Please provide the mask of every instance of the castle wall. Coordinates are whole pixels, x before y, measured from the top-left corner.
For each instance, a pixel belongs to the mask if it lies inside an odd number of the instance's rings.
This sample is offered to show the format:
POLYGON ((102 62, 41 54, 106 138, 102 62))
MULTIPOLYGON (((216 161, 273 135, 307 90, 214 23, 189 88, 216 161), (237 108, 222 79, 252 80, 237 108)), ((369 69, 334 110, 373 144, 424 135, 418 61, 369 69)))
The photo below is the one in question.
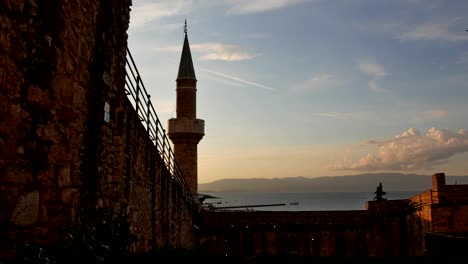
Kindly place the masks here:
POLYGON ((412 210, 408 212, 407 219, 408 246, 410 255, 423 255, 427 254, 426 250, 428 246, 425 242, 428 233, 453 233, 466 232, 468 229, 468 185, 445 185, 445 179, 443 174, 435 174, 433 177, 433 188, 407 199, 408 203, 412 210))
POLYGON ((48 1, 7 1, 2 3, 0 19, 0 98, 0 174, 1 188, 0 201, 2 205, 0 215, 2 227, 11 225, 28 226, 27 232, 46 240, 65 223, 73 223, 79 215, 80 201, 87 195, 80 195, 88 176, 97 176, 90 171, 91 156, 89 144, 97 134, 96 127, 90 117, 90 111, 96 103, 93 99, 97 89, 100 85, 90 71, 99 67, 96 59, 98 46, 96 39, 100 17, 99 8, 96 2, 82 1, 57 1, 53 3, 48 1))
POLYGON ((178 182, 171 177, 125 94, 125 68, 128 26, 131 1, 112 0, 108 1, 18 1, 9 0, 0 5, 0 150, 0 216, 2 247, 9 247, 15 243, 18 228, 24 229, 27 239, 60 244, 62 237, 59 233, 60 228, 84 222, 88 219, 87 210, 97 207, 111 207, 117 213, 129 213, 130 229, 137 239, 130 248, 132 252, 145 252, 153 249, 181 247, 192 248, 195 242, 192 217, 193 212, 178 182))
POLYGON ((464 232, 468 230, 468 185, 447 185, 442 189, 437 192, 437 202, 432 206, 434 231, 447 233, 460 232, 464 232))

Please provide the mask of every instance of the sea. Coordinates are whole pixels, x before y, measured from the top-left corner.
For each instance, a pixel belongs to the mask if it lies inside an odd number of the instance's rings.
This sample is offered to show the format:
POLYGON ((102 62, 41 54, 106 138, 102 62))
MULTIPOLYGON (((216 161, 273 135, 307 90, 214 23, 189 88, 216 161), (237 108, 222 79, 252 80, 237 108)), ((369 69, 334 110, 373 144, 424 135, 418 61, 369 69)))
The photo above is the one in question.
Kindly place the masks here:
MULTIPOLYGON (((366 210, 366 202, 374 200, 374 194, 366 192, 315 192, 293 193, 275 193, 253 192, 206 192, 202 194, 206 197, 202 204, 205 207, 223 211, 227 210, 268 211, 309 211, 362 210, 366 210)), ((389 200, 396 200, 409 198, 422 192, 423 191, 397 191, 393 192, 388 192, 383 196, 389 200)))

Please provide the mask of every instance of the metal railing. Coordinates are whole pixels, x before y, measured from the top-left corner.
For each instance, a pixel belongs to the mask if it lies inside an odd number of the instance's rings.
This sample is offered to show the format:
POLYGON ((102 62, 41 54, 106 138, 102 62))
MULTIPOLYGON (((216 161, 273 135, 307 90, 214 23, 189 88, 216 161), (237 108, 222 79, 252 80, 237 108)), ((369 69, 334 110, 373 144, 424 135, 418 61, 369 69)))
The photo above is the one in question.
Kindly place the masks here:
POLYGON ((129 49, 127 47, 126 73, 125 86, 125 91, 129 100, 134 108, 140 121, 148 133, 150 139, 156 148, 160 156, 171 176, 177 183, 190 207, 194 210, 195 203, 187 184, 177 163, 169 140, 166 134, 166 130, 163 128, 150 99, 151 96, 148 94, 129 49))

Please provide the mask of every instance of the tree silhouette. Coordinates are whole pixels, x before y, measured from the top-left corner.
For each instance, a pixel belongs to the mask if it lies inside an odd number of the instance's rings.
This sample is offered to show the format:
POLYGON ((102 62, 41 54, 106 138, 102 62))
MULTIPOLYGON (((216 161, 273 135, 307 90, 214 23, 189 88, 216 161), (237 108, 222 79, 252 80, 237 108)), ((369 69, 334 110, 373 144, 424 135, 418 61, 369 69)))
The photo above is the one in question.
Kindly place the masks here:
POLYGON ((387 200, 387 198, 382 197, 387 193, 383 191, 382 183, 380 182, 376 189, 377 190, 373 193, 375 194, 374 200, 377 201, 387 200))

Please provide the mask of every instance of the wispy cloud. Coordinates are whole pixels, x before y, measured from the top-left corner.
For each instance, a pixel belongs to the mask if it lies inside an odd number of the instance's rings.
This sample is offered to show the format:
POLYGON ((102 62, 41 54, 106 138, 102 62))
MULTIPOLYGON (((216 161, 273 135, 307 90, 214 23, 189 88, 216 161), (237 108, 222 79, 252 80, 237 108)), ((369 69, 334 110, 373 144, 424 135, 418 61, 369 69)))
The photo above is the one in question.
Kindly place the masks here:
POLYGON ((367 61, 361 61, 358 65, 360 70, 363 72, 373 76, 377 78, 379 78, 387 76, 387 72, 385 70, 381 65, 367 61))
POLYGON ((172 45, 164 47, 153 47, 152 50, 159 52, 180 52, 182 51, 182 47, 179 43, 179 45, 172 45))
POLYGON ((147 25, 151 22, 157 21, 163 18, 169 17, 182 14, 188 10, 189 10, 192 5, 192 1, 180 0, 174 0, 170 1, 164 1, 142 2, 136 1, 130 13, 130 27, 136 29, 147 25))
POLYGON ((321 113, 314 113, 314 115, 331 118, 338 119, 348 119, 352 117, 353 115, 352 113, 342 112, 325 112, 321 113))
POLYGON ((326 73, 319 73, 321 74, 316 74, 304 81, 293 86, 294 91, 295 90, 308 91, 315 91, 323 89, 331 89, 343 84, 345 82, 344 81, 337 79, 334 75, 326 73))
POLYGON ((467 51, 465 52, 464 52, 460 55, 459 62, 462 63, 468 63, 468 51, 467 51))
POLYGON ((465 30, 464 30, 466 26, 462 20, 458 18, 451 19, 447 19, 434 21, 429 21, 422 24, 408 27, 412 29, 398 35, 397 38, 403 41, 429 40, 452 41, 468 41, 468 35, 465 30))
POLYGON ((372 79, 368 81, 368 86, 369 90, 376 92, 381 92, 386 90, 380 86, 379 81, 382 78, 388 75, 388 74, 382 65, 379 64, 368 60, 362 60, 358 62, 357 66, 359 70, 366 74, 371 75, 372 79))
POLYGON ((248 34, 243 34, 240 36, 241 38, 250 39, 266 39, 264 38, 270 37, 270 35, 265 33, 246 33, 248 34))
POLYGON ((423 112, 423 118, 428 119, 438 119, 446 117, 448 115, 448 111, 444 110, 431 110, 423 112))
MULTIPOLYGON (((238 61, 253 59, 256 55, 251 52, 249 48, 242 47, 242 46, 226 44, 222 43, 201 43, 197 44, 191 44, 190 47, 193 52, 198 54, 200 60, 210 60, 233 61, 238 61)), ((167 51, 174 52, 181 52, 182 48, 180 45, 172 45, 164 47, 157 47, 152 50, 165 52, 167 51)))
POLYGON ((231 45, 220 43, 202 43, 200 44, 191 45, 191 48, 201 53, 200 60, 215 60, 232 61, 236 61, 247 60, 256 56, 251 53, 248 49, 237 45, 231 45))
POLYGON ((449 111, 448 110, 440 109, 430 109, 432 110, 418 111, 408 111, 406 117, 407 122, 408 120, 408 124, 412 124, 414 126, 419 126, 423 125, 432 124, 436 121, 438 121, 445 118, 449 115, 449 111))
POLYGON ((276 91, 277 89, 264 85, 250 81, 234 76, 219 72, 210 70, 205 68, 199 67, 198 68, 198 69, 214 75, 240 83, 246 85, 259 88, 266 90, 272 91, 276 91))
POLYGON ((254 13, 263 12, 274 10, 297 4, 306 2, 310 2, 310 0, 230 0, 229 2, 231 5, 227 12, 229 14, 233 14, 238 15, 254 13))
POLYGON ((449 158, 459 153, 468 152, 468 133, 461 128, 458 132, 454 132, 448 129, 438 129, 433 127, 423 134, 413 128, 397 135, 393 138, 381 140, 370 140, 351 149, 340 164, 334 165, 333 169, 342 170, 373 171, 390 170, 398 171, 422 169, 433 169, 448 162, 449 158), (354 155, 359 152, 361 153, 356 161, 355 162, 354 155), (362 152, 363 149, 367 151, 362 152))
POLYGON ((231 80, 233 79, 222 78, 219 76, 212 73, 209 73, 205 71, 204 72, 202 68, 202 71, 200 76, 203 76, 204 79, 211 80, 221 83, 221 84, 236 87, 245 88, 246 86, 246 84, 241 83, 237 81, 231 80))

